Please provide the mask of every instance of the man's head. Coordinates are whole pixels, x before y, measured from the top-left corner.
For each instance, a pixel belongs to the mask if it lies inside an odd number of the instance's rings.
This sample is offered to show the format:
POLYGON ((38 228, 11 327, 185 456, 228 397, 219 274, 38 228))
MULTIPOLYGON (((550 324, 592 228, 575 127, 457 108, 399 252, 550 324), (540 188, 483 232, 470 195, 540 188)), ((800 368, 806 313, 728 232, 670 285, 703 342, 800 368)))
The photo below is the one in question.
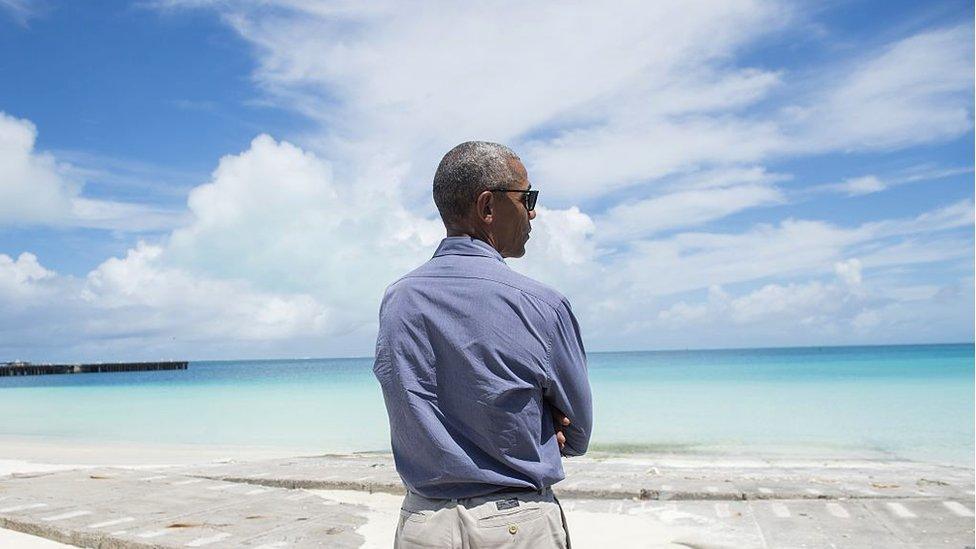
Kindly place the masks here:
POLYGON ((535 218, 535 211, 527 211, 528 197, 525 193, 499 190, 504 189, 527 190, 531 188, 524 165, 512 150, 500 144, 480 141, 469 141, 456 146, 447 153, 440 162, 433 181, 433 197, 449 236, 469 235, 489 243, 504 257, 521 257, 525 252, 524 246, 531 230, 530 221, 535 218))

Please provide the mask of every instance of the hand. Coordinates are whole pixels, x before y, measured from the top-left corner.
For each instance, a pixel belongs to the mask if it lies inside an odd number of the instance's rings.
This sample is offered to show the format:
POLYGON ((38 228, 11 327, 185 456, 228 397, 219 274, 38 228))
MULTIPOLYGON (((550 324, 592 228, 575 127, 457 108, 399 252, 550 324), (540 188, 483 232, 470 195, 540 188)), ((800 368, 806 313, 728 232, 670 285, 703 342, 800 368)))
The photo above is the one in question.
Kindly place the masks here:
POLYGON ((571 422, 569 418, 565 416, 562 412, 552 407, 552 412, 556 434, 556 438, 560 451, 565 447, 566 439, 564 432, 565 428, 569 426, 571 422))

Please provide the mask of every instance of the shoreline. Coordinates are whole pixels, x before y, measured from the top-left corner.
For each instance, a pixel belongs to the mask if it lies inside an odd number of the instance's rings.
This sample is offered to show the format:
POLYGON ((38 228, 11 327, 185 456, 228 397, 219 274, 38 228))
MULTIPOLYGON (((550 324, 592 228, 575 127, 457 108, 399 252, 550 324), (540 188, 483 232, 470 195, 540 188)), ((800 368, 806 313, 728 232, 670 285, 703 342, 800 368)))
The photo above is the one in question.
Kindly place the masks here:
MULTIPOLYGON (((2 463, 7 462, 22 462, 44 467, 120 466, 134 468, 165 467, 233 461, 247 461, 332 455, 391 456, 389 450, 339 451, 313 447, 177 443, 150 443, 126 441, 86 441, 68 437, 62 438, 0 435, 0 475, 4 475, 2 463)), ((590 459, 643 460, 650 458, 676 460, 732 462, 753 460, 842 461, 848 460, 909 463, 976 469, 976 460, 921 459, 873 449, 823 446, 680 444, 641 445, 631 444, 591 444, 591 449, 585 457, 590 459)), ((573 462, 572 457, 563 463, 573 462)))

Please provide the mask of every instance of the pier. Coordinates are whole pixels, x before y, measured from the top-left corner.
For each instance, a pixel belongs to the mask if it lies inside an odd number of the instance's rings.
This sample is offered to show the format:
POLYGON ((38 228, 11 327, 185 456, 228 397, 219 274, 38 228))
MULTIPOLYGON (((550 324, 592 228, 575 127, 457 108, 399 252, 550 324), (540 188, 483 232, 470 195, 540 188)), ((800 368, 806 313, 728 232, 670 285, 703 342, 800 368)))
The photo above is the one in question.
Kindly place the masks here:
POLYGON ((74 364, 37 364, 25 362, 10 362, 0 364, 0 377, 15 376, 88 373, 147 371, 170 370, 185 370, 188 366, 188 361, 159 361, 155 362, 130 362, 108 363, 74 364))

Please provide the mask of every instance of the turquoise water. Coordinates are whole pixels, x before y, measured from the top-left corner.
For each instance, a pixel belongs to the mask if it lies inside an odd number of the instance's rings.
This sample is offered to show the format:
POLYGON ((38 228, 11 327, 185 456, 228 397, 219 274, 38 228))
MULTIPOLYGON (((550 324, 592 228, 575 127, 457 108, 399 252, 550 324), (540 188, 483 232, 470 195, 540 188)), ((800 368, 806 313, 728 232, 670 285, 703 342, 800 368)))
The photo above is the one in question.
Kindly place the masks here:
MULTIPOLYGON (((780 451, 788 453, 872 451, 903 458, 972 464, 974 445, 974 347, 969 345, 941 345, 609 353, 588 353, 596 416, 592 449, 625 452, 661 450, 686 451, 780 451)), ((192 362, 186 371, 150 372, 0 378, 0 436, 176 444, 239 445, 319 450, 323 452, 389 450, 389 433, 381 393, 371 371, 372 358, 354 359, 192 362)))

